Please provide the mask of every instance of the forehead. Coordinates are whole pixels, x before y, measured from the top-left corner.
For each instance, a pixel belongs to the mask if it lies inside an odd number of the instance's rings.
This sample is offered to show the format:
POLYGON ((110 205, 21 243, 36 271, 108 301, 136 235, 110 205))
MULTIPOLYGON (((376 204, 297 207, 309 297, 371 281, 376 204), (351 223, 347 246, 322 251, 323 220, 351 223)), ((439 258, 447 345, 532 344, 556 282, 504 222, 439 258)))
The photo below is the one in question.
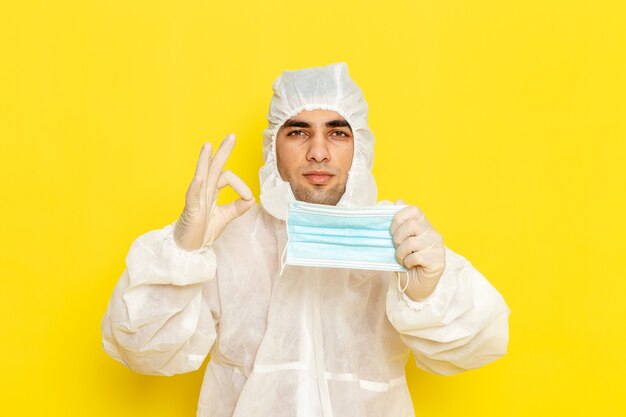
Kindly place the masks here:
POLYGON ((291 117, 294 118, 305 120, 332 119, 345 119, 337 112, 332 110, 322 109, 315 109, 313 110, 305 110, 291 117))

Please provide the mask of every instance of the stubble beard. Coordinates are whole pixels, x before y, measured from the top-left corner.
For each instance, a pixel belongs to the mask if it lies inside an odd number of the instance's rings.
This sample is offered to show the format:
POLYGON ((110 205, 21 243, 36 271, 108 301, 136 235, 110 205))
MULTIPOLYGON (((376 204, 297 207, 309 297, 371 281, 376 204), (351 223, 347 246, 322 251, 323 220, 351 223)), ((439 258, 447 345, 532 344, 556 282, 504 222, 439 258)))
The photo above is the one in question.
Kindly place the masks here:
MULTIPOLYGON (((323 188, 325 187, 306 183, 302 184, 292 179, 288 172, 281 172, 279 162, 279 174, 282 179, 290 184, 290 187, 296 200, 311 203, 335 206, 339 201, 345 192, 346 188, 347 178, 343 181, 330 188, 323 188)), ((342 177, 342 169, 335 169, 334 175, 342 177)), ((317 169, 329 169, 325 167, 321 166, 317 169)), ((298 172, 304 170, 300 166, 298 172)))
MULTIPOLYGON (((295 197, 298 201, 302 201, 312 203, 328 205, 336 205, 344 194, 346 187, 346 181, 341 182, 331 188, 326 188, 322 186, 318 186, 313 184, 301 184, 291 179, 291 178, 287 173, 288 178, 284 179, 289 182, 293 193, 295 197)), ((342 172, 340 170, 334 175, 341 176, 342 172)))
POLYGON ((298 184, 294 184, 290 182, 293 193, 297 200, 312 203, 328 205, 335 205, 338 203, 345 191, 345 184, 341 184, 329 189, 323 189, 314 185, 310 187, 299 186, 298 184))

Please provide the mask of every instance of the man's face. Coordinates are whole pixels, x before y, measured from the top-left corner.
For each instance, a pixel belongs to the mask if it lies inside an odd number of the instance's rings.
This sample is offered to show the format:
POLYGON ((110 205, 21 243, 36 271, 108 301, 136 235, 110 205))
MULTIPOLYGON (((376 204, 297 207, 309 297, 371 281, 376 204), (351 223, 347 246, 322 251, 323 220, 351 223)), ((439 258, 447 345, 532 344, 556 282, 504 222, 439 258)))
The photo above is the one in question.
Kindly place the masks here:
POLYGON ((321 110, 302 111, 285 122, 278 131, 276 139, 276 150, 278 170, 283 180, 288 181, 297 200, 314 203, 330 205, 336 205, 345 191, 348 173, 351 166, 354 150, 354 137, 351 128, 345 119, 335 111, 321 110))

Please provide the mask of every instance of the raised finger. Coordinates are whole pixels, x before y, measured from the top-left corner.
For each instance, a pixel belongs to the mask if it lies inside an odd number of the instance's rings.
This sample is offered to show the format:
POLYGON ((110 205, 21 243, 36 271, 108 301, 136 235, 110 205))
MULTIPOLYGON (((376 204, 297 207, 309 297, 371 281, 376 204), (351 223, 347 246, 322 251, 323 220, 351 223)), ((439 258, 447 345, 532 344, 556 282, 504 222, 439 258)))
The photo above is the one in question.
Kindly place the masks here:
POLYGON ((202 181, 201 177, 196 176, 191 183, 186 193, 185 200, 186 206, 190 209, 198 209, 200 206, 201 197, 202 181))
POLYGON ((204 179, 207 169, 212 152, 212 146, 210 142, 205 142, 202 147, 195 171, 195 177, 203 177, 204 179))
POLYGON ((226 137, 221 143, 212 160, 208 169, 207 188, 209 193, 215 189, 221 172, 235 144, 235 138, 234 134, 230 133, 226 137))
POLYGON ((221 190, 223 188, 228 185, 238 194, 245 200, 251 200, 253 197, 252 193, 250 189, 244 181, 230 170, 226 170, 220 174, 220 177, 217 184, 217 188, 221 190))
POLYGON ((200 156, 196 165, 196 171, 194 175, 193 181, 189 188, 194 188, 193 195, 198 197, 198 205, 202 201, 206 201, 206 183, 207 171, 211 161, 211 154, 213 151, 213 145, 209 142, 204 142, 200 151, 200 156))

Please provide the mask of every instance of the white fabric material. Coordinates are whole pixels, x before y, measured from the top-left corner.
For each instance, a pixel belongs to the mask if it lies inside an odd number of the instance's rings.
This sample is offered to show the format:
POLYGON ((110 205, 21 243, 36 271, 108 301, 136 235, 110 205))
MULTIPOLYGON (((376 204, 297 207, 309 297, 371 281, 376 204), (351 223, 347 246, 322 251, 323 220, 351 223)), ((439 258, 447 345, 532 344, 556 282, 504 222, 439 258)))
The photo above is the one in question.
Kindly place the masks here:
MULTIPOLYGON (((276 176, 272 143, 266 143, 266 164, 261 171, 264 200, 230 223, 212 246, 188 253, 173 242, 173 224, 141 235, 133 243, 126 259, 126 268, 115 289, 102 322, 103 344, 107 353, 137 373, 169 375, 197 370, 210 351, 211 358, 202 383, 197 415, 201 417, 261 416, 292 417, 383 417, 414 416, 414 412, 403 369, 411 350, 418 367, 445 376, 482 366, 504 355, 507 346, 509 309, 498 291, 463 257, 446 248, 446 269, 433 294, 423 302, 412 302, 399 292, 394 272, 295 266, 286 266, 282 275, 278 276, 280 261, 287 239, 285 223, 280 216, 289 194, 276 176)), ((317 70, 317 77, 306 78, 316 90, 301 89, 277 81, 278 97, 274 99, 269 124, 275 127, 298 107, 308 103, 324 103, 342 108, 349 122, 363 123, 364 101, 347 80, 344 63, 317 70), (340 89, 339 102, 323 94, 340 89)), ((346 205, 371 204, 376 193, 370 176, 372 135, 366 141, 362 137, 354 158, 360 158, 341 204, 346 205), (356 194, 365 188, 365 197, 356 194)), ((361 124, 361 132, 370 132, 361 124)))

